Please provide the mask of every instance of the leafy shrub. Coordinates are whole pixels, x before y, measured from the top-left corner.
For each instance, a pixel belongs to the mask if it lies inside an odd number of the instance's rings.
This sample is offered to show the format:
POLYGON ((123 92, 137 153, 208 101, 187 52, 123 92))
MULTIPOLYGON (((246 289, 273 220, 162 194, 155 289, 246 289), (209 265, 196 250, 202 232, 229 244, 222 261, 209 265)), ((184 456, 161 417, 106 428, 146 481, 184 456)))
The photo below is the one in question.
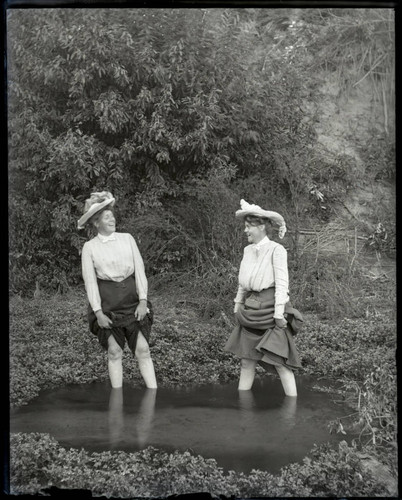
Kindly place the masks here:
MULTIPOLYGON (((271 76, 264 71, 265 45, 260 43, 257 51, 258 32, 249 24, 255 24, 261 12, 224 9, 189 9, 177 10, 131 9, 124 12, 119 9, 84 10, 79 13, 54 9, 44 16, 42 11, 12 11, 8 19, 9 47, 10 214, 12 289, 17 292, 32 291, 36 280, 50 288, 76 283, 83 237, 77 234, 76 223, 82 212, 84 202, 91 191, 110 189, 119 201, 122 219, 162 206, 165 197, 177 195, 177 185, 195 189, 189 180, 194 176, 202 177, 213 171, 248 171, 254 164, 265 169, 267 155, 300 137, 296 131, 304 115, 299 107, 302 89, 297 73, 277 57, 277 71, 271 76), (282 76, 288 85, 279 85, 282 76), (287 128, 287 120, 292 122, 291 130, 287 128), (47 279, 47 268, 52 279, 47 279)), ((168 252, 173 259, 183 256, 168 252)))
POLYGON ((339 450, 332 449, 327 445, 315 446, 308 456, 303 461, 303 465, 292 464, 284 468, 281 477, 281 484, 293 484, 295 494, 299 483, 308 491, 308 496, 316 497, 363 496, 380 496, 384 494, 384 485, 379 484, 375 478, 363 470, 360 459, 353 448, 347 446, 346 442, 339 443, 339 450))
POLYGON ((263 471, 254 470, 248 474, 225 471, 218 467, 215 460, 196 456, 189 452, 168 453, 151 447, 136 453, 116 452, 89 453, 82 449, 66 449, 58 445, 57 441, 46 434, 11 434, 11 493, 16 494, 46 494, 50 487, 66 490, 78 489, 91 492, 95 495, 119 498, 132 497, 159 498, 177 494, 208 493, 215 497, 221 495, 239 498, 274 496, 281 498, 289 496, 349 496, 382 495, 386 490, 382 484, 378 484, 370 473, 363 470, 355 452, 343 442, 336 451, 325 445, 314 448, 301 464, 293 464, 282 469, 281 474, 275 476, 263 471))
POLYGON ((397 397, 396 368, 392 360, 387 360, 379 366, 375 363, 370 372, 366 374, 362 382, 347 380, 343 385, 346 400, 355 408, 356 412, 338 421, 338 426, 342 425, 358 434, 359 445, 366 450, 376 450, 376 454, 382 459, 396 475, 397 452, 398 448, 397 437, 397 397))
POLYGON ((343 402, 347 402, 354 410, 349 416, 336 423, 337 432, 343 432, 344 428, 358 435, 359 446, 374 449, 390 467, 394 467, 396 442, 397 422, 396 404, 397 396, 395 352, 396 352, 396 334, 395 323, 384 313, 381 317, 369 319, 344 319, 339 322, 320 322, 307 315, 304 331, 297 339, 305 372, 331 378, 342 384, 343 402))
MULTIPOLYGON (((294 232, 305 222, 327 220, 334 202, 344 197, 345 187, 359 181, 349 173, 355 170, 342 155, 333 158, 316 146, 313 92, 319 81, 310 68, 328 64, 328 53, 346 63, 334 39, 352 36, 351 50, 365 59, 380 52, 384 71, 392 61, 389 38, 376 28, 387 25, 392 40, 391 19, 374 10, 358 13, 345 9, 338 18, 330 9, 316 12, 311 8, 302 13, 291 9, 192 9, 156 11, 152 9, 62 11, 54 9, 45 13, 14 10, 8 18, 9 39, 10 225, 10 286, 13 293, 32 293, 37 281, 41 287, 62 291, 80 282, 79 253, 85 238, 75 230, 85 200, 91 191, 109 189, 117 197, 122 222, 146 215, 153 230, 158 229, 148 211, 157 210, 163 221, 169 220, 184 229, 186 244, 179 247, 178 232, 171 228, 146 248, 150 250, 150 265, 156 273, 187 272, 199 256, 204 267, 223 257, 222 272, 238 260, 238 239, 228 223, 226 205, 232 219, 233 199, 248 196, 252 201, 282 212, 294 232), (370 46, 362 52, 362 41, 350 27, 352 23, 370 46), (323 192, 326 202, 326 211, 313 193, 323 192), (254 178, 255 192, 250 189, 249 176, 254 178), (316 192, 311 190, 311 182, 318 183, 316 192), (193 244, 188 240, 203 231, 193 244), (185 204, 178 202, 182 195, 187 199, 185 204), (330 46, 321 43, 328 38, 330 46), (224 247, 224 258, 219 247, 224 247)), ((380 160, 372 157, 372 166, 380 160)))

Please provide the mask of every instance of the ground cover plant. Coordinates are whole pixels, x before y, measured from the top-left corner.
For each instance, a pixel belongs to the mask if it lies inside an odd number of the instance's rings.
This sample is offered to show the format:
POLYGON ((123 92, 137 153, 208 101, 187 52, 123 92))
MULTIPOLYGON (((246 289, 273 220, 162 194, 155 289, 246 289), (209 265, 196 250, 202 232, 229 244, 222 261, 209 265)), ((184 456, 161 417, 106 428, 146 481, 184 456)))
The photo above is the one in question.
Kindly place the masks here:
MULTIPOLYGON (((396 459, 396 390, 394 353, 396 324, 384 315, 373 315, 364 319, 344 319, 338 322, 321 320, 314 314, 306 314, 304 332, 296 337, 305 372, 318 377, 325 376, 338 384, 338 398, 351 404, 350 418, 331 423, 333 432, 360 432, 359 438, 348 444, 343 440, 337 449, 325 444, 314 448, 301 464, 292 464, 282 469, 280 474, 272 475, 264 471, 252 471, 249 475, 222 470, 215 462, 187 452, 171 454, 151 448, 135 453, 114 452, 92 453, 81 450, 62 448, 50 435, 34 434, 11 435, 11 485, 14 492, 31 494, 52 487, 67 489, 90 489, 97 495, 157 497, 181 493, 207 492, 214 496, 223 495, 239 497, 262 496, 384 496, 392 491, 392 478, 397 478, 396 459), (386 470, 385 479, 379 480, 377 472, 365 467, 364 457, 375 460, 376 470, 386 470)), ((73 383, 83 383, 107 379, 106 357, 86 326, 86 299, 83 287, 77 287, 62 295, 42 292, 34 298, 12 297, 10 301, 10 399, 12 407, 27 404, 42 388, 73 383)), ((152 352, 160 386, 175 387, 185 384, 224 383, 238 379, 238 362, 222 350, 233 320, 225 314, 206 320, 199 308, 200 302, 187 296, 155 293, 153 298, 156 314, 151 342, 152 352)), ((124 360, 127 383, 143 384, 135 363, 124 360)), ((257 373, 258 377, 269 376, 262 370, 257 373)))
POLYGON ((88 453, 84 450, 61 448, 56 441, 47 435, 33 433, 28 435, 16 434, 11 438, 14 479, 13 491, 17 493, 34 494, 41 490, 45 492, 52 486, 65 489, 91 490, 96 497, 101 495, 126 498, 162 498, 167 496, 203 492, 215 497, 222 495, 226 497, 246 498, 258 496, 275 497, 302 496, 338 496, 340 491, 349 496, 381 496, 384 492, 383 486, 376 483, 376 479, 362 468, 356 455, 347 447, 339 451, 329 449, 325 446, 317 447, 302 464, 285 467, 280 475, 275 476, 263 471, 255 470, 248 474, 223 471, 214 460, 192 455, 188 452, 167 453, 150 447, 137 453, 114 452, 88 453))

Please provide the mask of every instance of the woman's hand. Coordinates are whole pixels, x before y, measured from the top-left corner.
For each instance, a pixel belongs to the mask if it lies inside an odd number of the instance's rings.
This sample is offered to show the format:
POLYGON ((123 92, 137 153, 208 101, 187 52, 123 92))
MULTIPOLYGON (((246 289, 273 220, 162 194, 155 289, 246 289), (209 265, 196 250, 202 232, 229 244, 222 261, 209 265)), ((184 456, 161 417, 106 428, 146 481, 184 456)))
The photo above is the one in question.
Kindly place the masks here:
POLYGON ((104 314, 102 310, 100 310, 95 312, 96 318, 97 316, 97 321, 100 328, 103 328, 108 329, 112 328, 112 321, 108 316, 104 314))
POLYGON ((144 319, 147 313, 147 301, 145 300, 140 300, 139 304, 136 309, 135 313, 135 317, 137 321, 140 321, 144 319))
POLYGON ((278 326, 280 328, 286 328, 287 324, 287 321, 285 319, 281 319, 275 318, 275 322, 276 326, 278 326))

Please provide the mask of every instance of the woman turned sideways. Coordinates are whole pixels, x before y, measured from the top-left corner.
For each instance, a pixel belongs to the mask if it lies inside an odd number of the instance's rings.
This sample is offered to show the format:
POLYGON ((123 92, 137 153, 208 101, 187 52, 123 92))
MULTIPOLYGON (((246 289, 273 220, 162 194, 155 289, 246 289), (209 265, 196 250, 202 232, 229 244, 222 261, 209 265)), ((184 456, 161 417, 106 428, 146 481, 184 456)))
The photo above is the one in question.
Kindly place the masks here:
POLYGON ((236 211, 236 216, 244 221, 245 232, 249 243, 245 248, 239 271, 239 284, 234 307, 237 323, 224 348, 241 358, 240 369, 239 390, 248 390, 252 388, 257 362, 265 368, 274 368, 279 376, 286 396, 297 396, 297 391, 294 373, 295 369, 301 367, 293 336, 299 329, 303 321, 301 314, 290 305, 288 291, 288 270, 286 249, 269 238, 275 223, 279 226, 279 237, 283 237, 286 230, 285 221, 281 215, 241 200, 241 210, 236 211))

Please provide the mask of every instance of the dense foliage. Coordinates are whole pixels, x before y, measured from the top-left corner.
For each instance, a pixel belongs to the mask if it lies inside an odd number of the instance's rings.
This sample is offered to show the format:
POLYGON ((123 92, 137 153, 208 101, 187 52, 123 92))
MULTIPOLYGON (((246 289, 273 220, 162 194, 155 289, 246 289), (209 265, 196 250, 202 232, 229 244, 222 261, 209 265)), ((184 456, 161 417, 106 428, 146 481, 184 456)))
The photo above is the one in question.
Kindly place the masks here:
MULTIPOLYGON (((382 74, 390 75, 393 59, 392 15, 385 9, 78 9, 11 9, 8 13, 8 69, 10 260, 10 291, 30 293, 36 286, 62 290, 80 281, 79 252, 87 235, 76 230, 76 223, 82 212, 83 203, 91 191, 109 189, 116 196, 120 230, 133 230, 145 238, 144 249, 153 248, 146 256, 149 272, 160 274, 188 272, 201 276, 213 265, 223 275, 238 262, 241 251, 233 216, 241 197, 264 206, 269 198, 271 209, 283 212, 294 238, 302 224, 331 220, 334 205, 344 198, 348 190, 361 181, 351 157, 331 153, 316 143, 314 124, 319 73, 325 67, 328 75, 353 75, 354 81, 365 76, 383 84, 385 95, 391 95, 382 74)), ((392 139, 383 142, 382 151, 389 146, 390 160, 381 165, 374 156, 366 161, 373 177, 392 174, 392 139)), ((377 128, 371 136, 380 139, 384 134, 377 128)))

